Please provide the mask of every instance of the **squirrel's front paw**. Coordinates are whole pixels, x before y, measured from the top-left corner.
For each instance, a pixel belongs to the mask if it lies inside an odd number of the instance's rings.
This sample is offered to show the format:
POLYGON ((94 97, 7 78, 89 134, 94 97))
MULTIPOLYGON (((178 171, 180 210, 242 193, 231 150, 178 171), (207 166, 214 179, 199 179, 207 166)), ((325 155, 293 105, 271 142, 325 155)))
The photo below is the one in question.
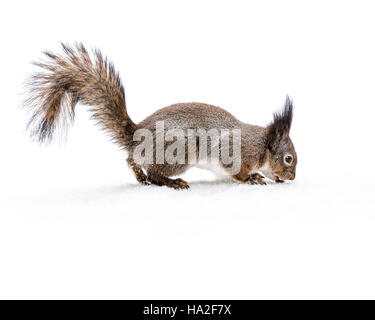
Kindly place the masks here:
POLYGON ((254 185, 257 184, 262 185, 266 185, 266 182, 264 181, 265 177, 258 173, 254 173, 250 175, 248 181, 247 179, 247 183, 254 185))

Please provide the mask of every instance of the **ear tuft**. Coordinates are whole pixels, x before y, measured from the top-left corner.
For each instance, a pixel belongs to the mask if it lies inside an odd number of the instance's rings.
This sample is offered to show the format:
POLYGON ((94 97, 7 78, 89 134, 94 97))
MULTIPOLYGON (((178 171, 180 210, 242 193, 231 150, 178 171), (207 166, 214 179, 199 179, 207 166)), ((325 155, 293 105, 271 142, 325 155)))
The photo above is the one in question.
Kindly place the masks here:
POLYGON ((288 135, 291 127, 293 116, 293 103, 289 96, 287 96, 286 99, 283 110, 279 112, 274 113, 273 117, 273 121, 268 127, 268 143, 269 147, 279 143, 283 136, 288 135))
POLYGON ((270 125, 273 126, 281 132, 284 133, 289 133, 291 126, 293 115, 293 103, 289 96, 287 96, 283 110, 280 112, 274 113, 274 118, 273 123, 270 125))

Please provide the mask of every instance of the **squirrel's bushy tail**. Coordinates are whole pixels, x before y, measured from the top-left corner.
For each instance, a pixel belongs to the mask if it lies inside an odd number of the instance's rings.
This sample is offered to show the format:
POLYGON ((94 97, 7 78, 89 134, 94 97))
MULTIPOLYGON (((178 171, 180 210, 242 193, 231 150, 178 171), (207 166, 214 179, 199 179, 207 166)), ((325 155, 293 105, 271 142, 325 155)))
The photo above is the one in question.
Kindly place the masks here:
POLYGON ((63 55, 57 55, 50 52, 43 52, 48 57, 48 62, 37 62, 36 65, 45 70, 32 76, 28 83, 32 94, 25 102, 26 106, 31 109, 32 114, 28 124, 32 134, 41 142, 51 141, 56 128, 65 127, 69 122, 74 120, 75 105, 79 102, 89 106, 93 117, 110 135, 112 139, 126 150, 132 143, 132 137, 136 126, 127 114, 124 89, 119 76, 110 62, 104 58, 99 50, 94 51, 94 59, 91 59, 90 55, 82 44, 78 44, 73 47, 63 44, 63 55))

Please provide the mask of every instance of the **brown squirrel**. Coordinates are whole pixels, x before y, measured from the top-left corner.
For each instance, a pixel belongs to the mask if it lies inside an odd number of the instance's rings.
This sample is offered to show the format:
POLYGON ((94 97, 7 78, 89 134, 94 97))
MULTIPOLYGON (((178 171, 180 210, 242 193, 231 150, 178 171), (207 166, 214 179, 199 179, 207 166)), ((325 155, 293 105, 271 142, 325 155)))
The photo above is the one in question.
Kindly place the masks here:
MULTIPOLYGON (((189 188, 188 183, 179 178, 175 179, 169 178, 185 172, 189 168, 200 163, 187 162, 183 163, 156 162, 142 163, 135 160, 134 154, 141 140, 135 141, 135 133, 141 129, 148 129, 153 135, 153 145, 157 139, 156 127, 158 122, 163 122, 164 130, 176 129, 211 130, 209 129, 241 130, 239 154, 235 155, 233 141, 229 147, 232 157, 240 161, 239 169, 235 172, 219 158, 216 164, 209 162, 207 167, 213 169, 218 166, 235 180, 244 183, 265 185, 265 177, 258 172, 262 173, 268 178, 276 182, 295 179, 297 156, 289 135, 293 114, 293 105, 291 100, 287 97, 283 111, 274 114, 272 123, 265 127, 247 124, 238 120, 228 112, 218 107, 201 103, 179 103, 160 109, 138 124, 134 123, 127 114, 124 90, 120 78, 113 65, 98 50, 94 50, 94 60, 82 44, 77 44, 73 47, 63 44, 63 54, 59 55, 48 52, 43 52, 48 58, 48 62, 39 62, 33 63, 45 70, 32 76, 29 81, 31 95, 24 103, 33 112, 27 126, 40 143, 52 140, 55 129, 73 120, 75 107, 78 102, 89 106, 93 117, 118 145, 128 152, 127 162, 133 171, 138 182, 181 189, 189 188)), ((202 141, 196 138, 194 152, 199 155, 202 148, 202 141)), ((220 156, 224 153, 223 146, 219 142, 217 146, 220 156)), ((164 142, 164 147, 170 146, 172 141, 164 142)), ((182 139, 183 148, 187 143, 187 139, 182 139)), ((152 149, 152 159, 156 151, 152 149)))

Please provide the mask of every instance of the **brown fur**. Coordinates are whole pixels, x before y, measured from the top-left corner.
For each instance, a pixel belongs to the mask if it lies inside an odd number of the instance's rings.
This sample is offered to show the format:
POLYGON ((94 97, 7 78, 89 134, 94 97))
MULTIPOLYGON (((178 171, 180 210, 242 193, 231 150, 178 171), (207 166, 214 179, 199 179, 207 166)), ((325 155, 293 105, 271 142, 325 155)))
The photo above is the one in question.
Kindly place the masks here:
POLYGON ((74 120, 74 111, 77 101, 90 106, 93 118, 109 133, 114 141, 125 148, 132 144, 132 135, 135 130, 135 125, 128 116, 126 110, 124 90, 119 77, 111 63, 103 56, 99 50, 95 50, 95 58, 93 62, 83 44, 78 44, 73 48, 63 44, 64 56, 56 55, 49 52, 45 52, 49 62, 34 63, 45 70, 45 72, 35 74, 29 82, 32 95, 25 103, 31 109, 33 113, 28 124, 33 136, 37 137, 40 142, 50 141, 56 128, 60 126, 64 127, 69 120, 74 120))
MULTIPOLYGON (((28 124, 32 135, 42 142, 50 141, 56 129, 61 129, 74 119, 75 106, 79 102, 90 107, 91 115, 111 137, 113 141, 127 151, 129 155, 127 162, 139 183, 146 184, 164 185, 176 189, 186 189, 190 186, 183 180, 169 178, 185 172, 192 164, 170 164, 166 163, 145 165, 138 165, 133 158, 134 149, 140 143, 133 141, 133 134, 138 129, 147 129, 154 133, 154 145, 155 143, 155 123, 164 120, 166 130, 177 128, 185 130, 190 129, 241 129, 241 171, 237 174, 232 174, 229 167, 220 162, 221 166, 236 181, 253 184, 265 184, 263 176, 256 172, 260 170, 269 178, 279 182, 285 179, 294 179, 297 161, 297 156, 289 135, 293 114, 293 106, 291 100, 287 98, 283 111, 275 114, 273 122, 267 127, 255 126, 241 122, 228 112, 218 107, 200 103, 180 103, 159 110, 137 125, 127 115, 124 90, 119 77, 113 66, 98 50, 94 51, 94 60, 81 43, 71 47, 63 44, 63 55, 58 55, 45 51, 48 61, 34 63, 45 70, 32 76, 29 82, 31 95, 25 103, 32 113, 28 124), (286 163, 286 155, 294 158, 291 163, 286 163)), ((200 142, 196 140, 196 155, 200 153, 200 142)), ((166 147, 172 142, 164 142, 166 147)), ((186 153, 186 160, 190 156, 186 153)))

